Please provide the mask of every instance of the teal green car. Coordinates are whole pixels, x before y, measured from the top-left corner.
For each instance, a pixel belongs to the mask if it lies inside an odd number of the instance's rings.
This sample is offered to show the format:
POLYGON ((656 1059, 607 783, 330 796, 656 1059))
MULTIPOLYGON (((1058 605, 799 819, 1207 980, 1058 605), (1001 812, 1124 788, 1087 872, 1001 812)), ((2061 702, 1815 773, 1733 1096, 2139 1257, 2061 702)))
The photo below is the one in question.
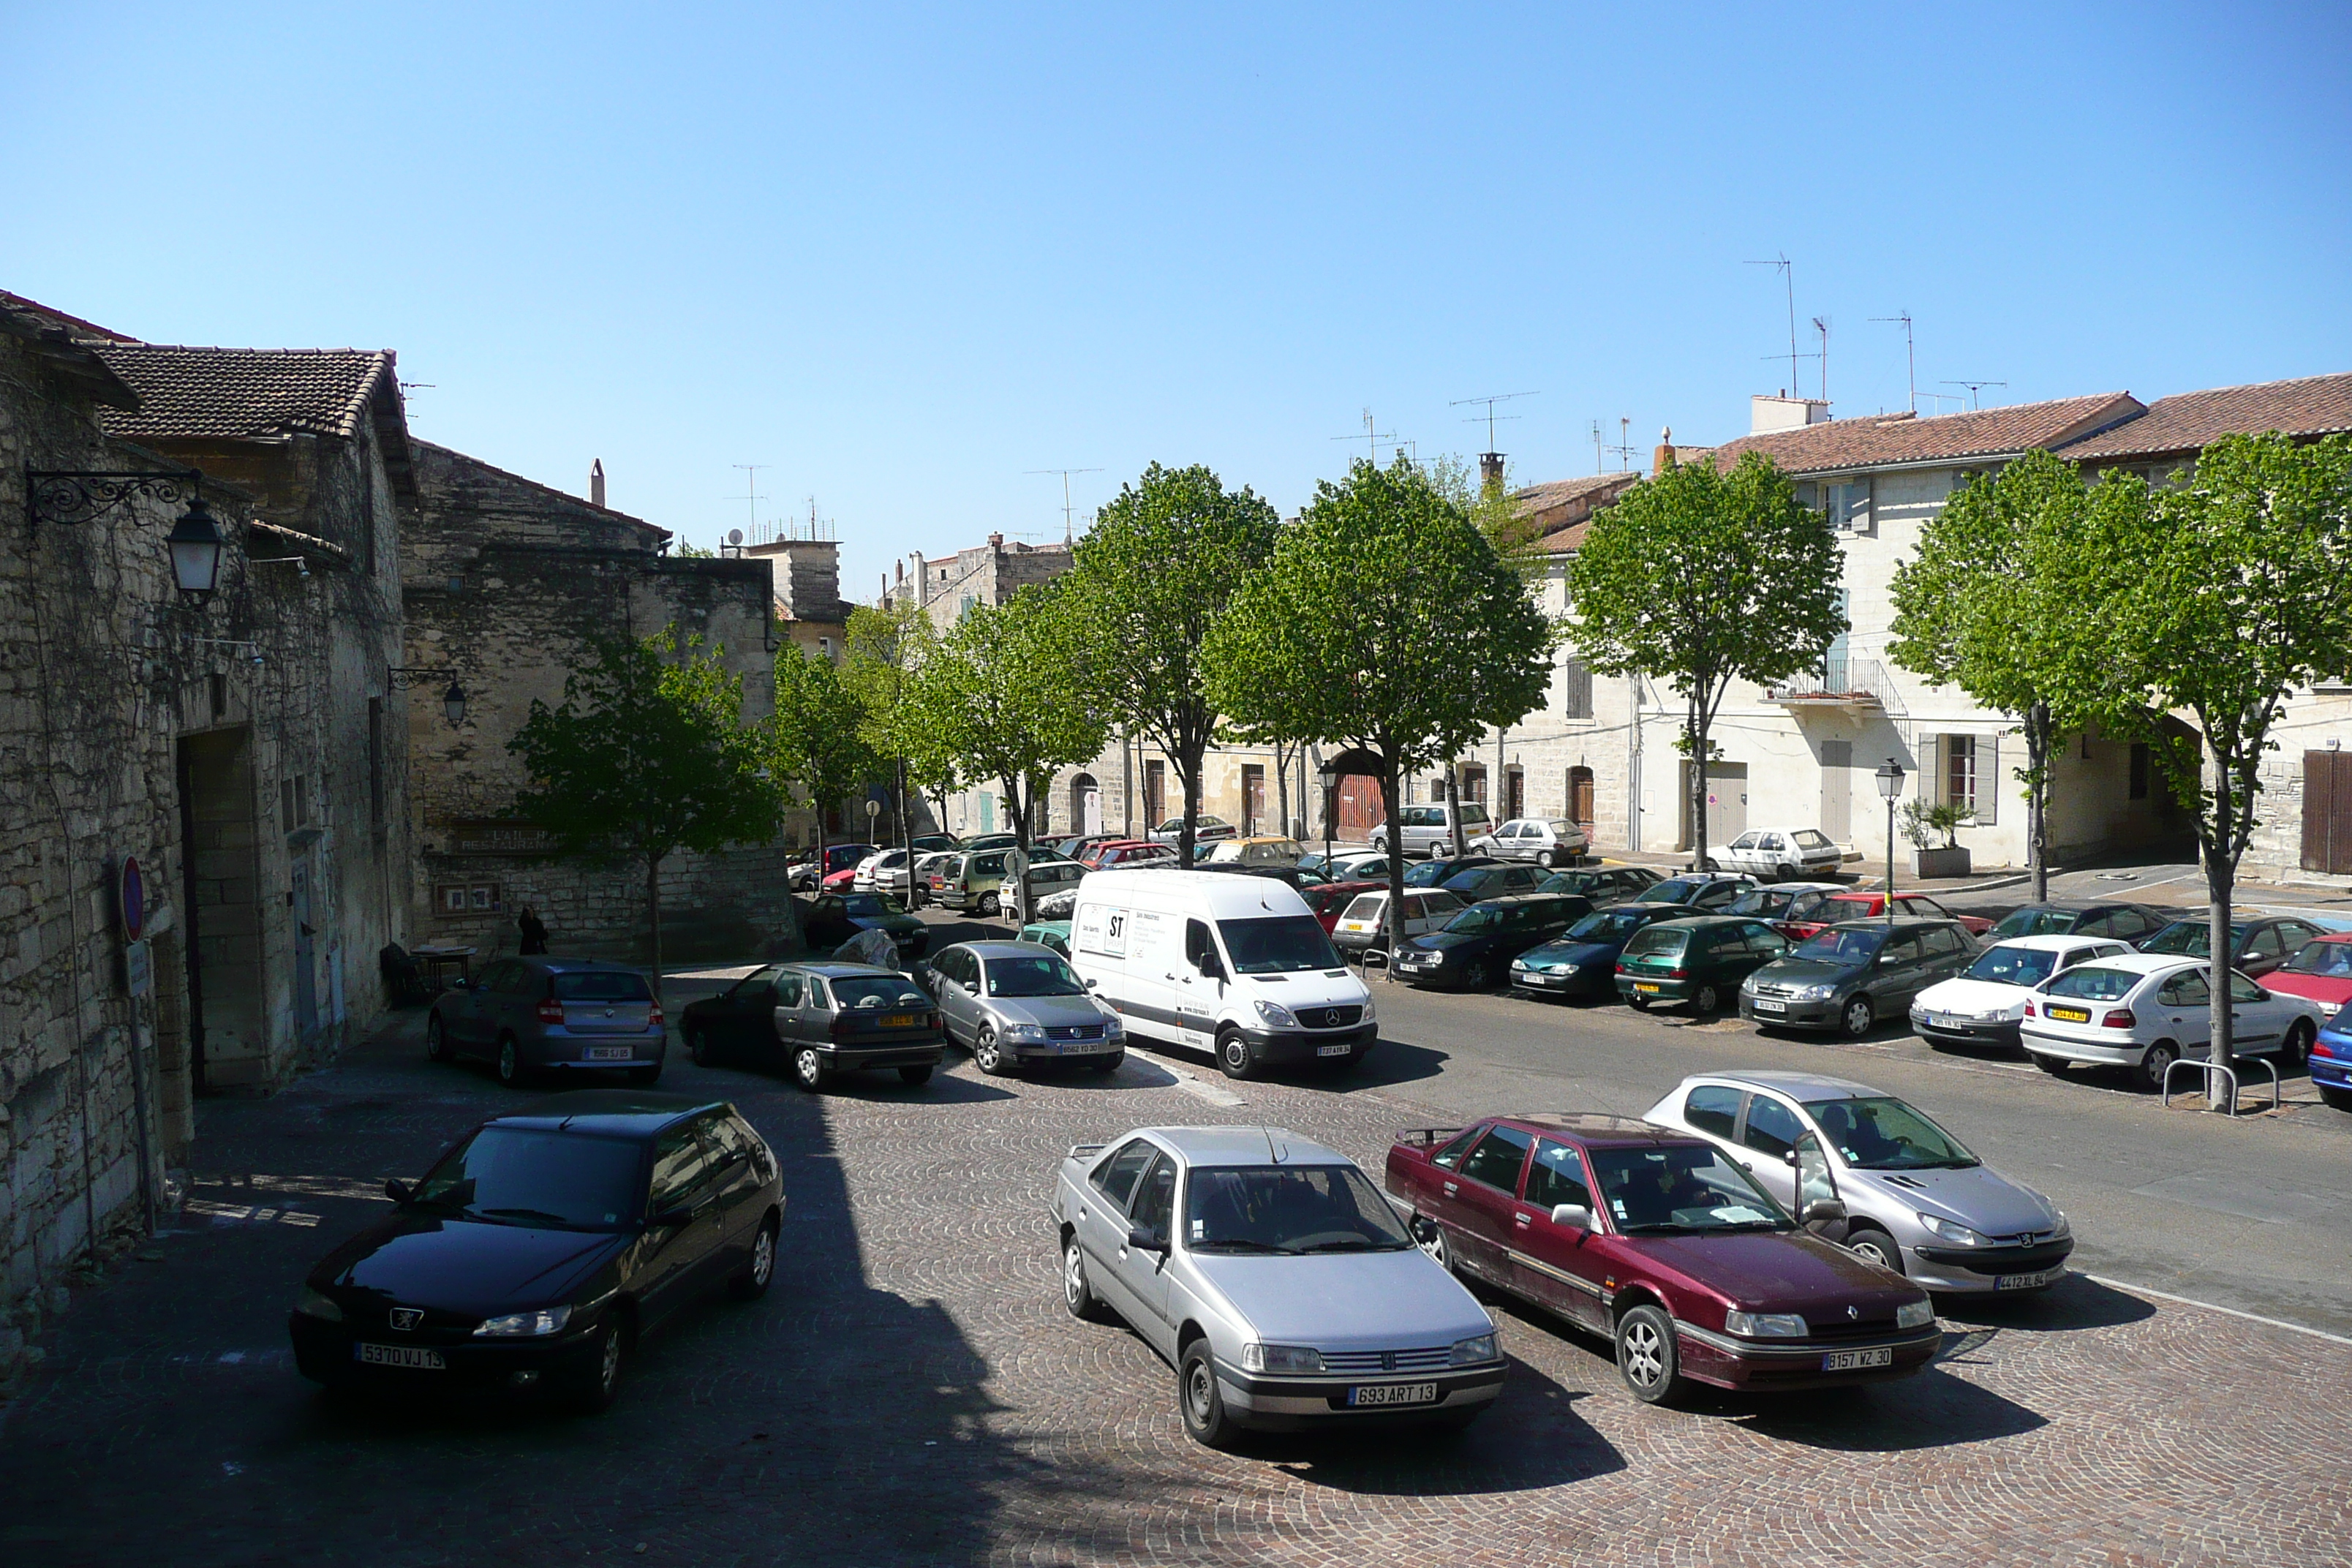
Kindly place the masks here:
POLYGON ((1069 942, 1072 927, 1070 921, 1033 922, 1024 927, 1020 934, 1020 941, 1044 945, 1066 959, 1070 956, 1069 942))
POLYGON ((1763 921, 1725 916, 1665 921, 1636 931, 1627 942, 1616 964, 1615 982, 1618 994, 1638 1011, 1655 1005, 1685 1004, 1698 1016, 1711 1015, 1738 996, 1741 982, 1757 969, 1787 954, 1791 944, 1763 921))

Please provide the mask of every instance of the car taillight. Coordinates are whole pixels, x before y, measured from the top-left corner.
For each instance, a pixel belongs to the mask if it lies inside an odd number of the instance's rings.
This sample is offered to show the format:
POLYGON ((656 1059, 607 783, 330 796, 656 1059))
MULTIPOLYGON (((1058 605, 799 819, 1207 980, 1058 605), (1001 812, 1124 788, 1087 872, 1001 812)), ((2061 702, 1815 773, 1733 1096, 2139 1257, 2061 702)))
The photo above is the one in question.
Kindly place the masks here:
POLYGON ((565 1011, 561 1002, 551 997, 540 1000, 536 1008, 536 1017, 541 1023, 560 1025, 565 1023, 565 1011))
POLYGON ((2039 1016, 2035 1005, 2030 998, 2023 1005, 2023 1015, 2029 1017, 2039 1016))
POLYGON ((936 1031, 941 1027, 941 1021, 940 1015, 935 1011, 926 1015, 926 1026, 936 1031))
POLYGON ((2127 1028, 2136 1026, 2137 1020, 2133 1012, 2128 1007, 2108 1010, 2102 1021, 2102 1026, 2109 1028, 2127 1028))
POLYGON ((649 1008, 647 1019, 647 1027, 659 1027, 666 1026, 666 1016, 662 1007, 656 1003, 649 1008))
POLYGON ((1685 979, 1688 977, 1686 969, 1677 967, 1668 972, 1667 978, 1676 980, 1685 979))
POLYGON ((831 1026, 830 1034, 836 1041, 845 1038, 852 1033, 852 1020, 846 1013, 835 1015, 831 1026))

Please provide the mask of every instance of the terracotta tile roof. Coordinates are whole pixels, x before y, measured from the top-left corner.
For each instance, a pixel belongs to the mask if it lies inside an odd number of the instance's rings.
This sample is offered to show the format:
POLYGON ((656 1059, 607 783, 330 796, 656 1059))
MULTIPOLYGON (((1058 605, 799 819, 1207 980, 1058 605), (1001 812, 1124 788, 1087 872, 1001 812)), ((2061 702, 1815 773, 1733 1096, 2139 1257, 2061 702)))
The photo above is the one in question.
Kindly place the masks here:
POLYGON ((106 363, 140 398, 136 411, 107 414, 103 422, 110 434, 134 438, 272 438, 302 432, 346 437, 355 434, 378 397, 388 393, 396 401, 394 354, 390 351, 324 350, 249 350, 106 342, 93 345, 106 363))
POLYGON ((2278 431, 2293 436, 2315 437, 2352 430, 2352 373, 2200 391, 2158 399, 2147 405, 2147 414, 2121 426, 2068 446, 2062 455, 2074 460, 2192 452, 2225 434, 2278 431))
POLYGON ((1550 554, 1572 553, 1580 545, 1593 511, 1614 502, 1621 492, 1642 477, 1637 471, 1622 471, 1538 484, 1512 491, 1512 500, 1519 504, 1538 527, 1537 548, 1550 554))
POLYGON ((1540 512, 1613 488, 1620 489, 1641 476, 1630 471, 1621 471, 1536 484, 1513 491, 1511 499, 1532 510, 1540 512))
POLYGON ((1832 472, 1881 466, 2015 454, 2037 447, 2054 448, 2143 413, 2144 405, 2127 393, 2119 392, 1921 418, 1908 415, 1843 419, 1738 438, 1714 448, 1713 459, 1719 468, 1729 468, 1745 451, 1759 451, 1769 456, 1785 472, 1799 473, 1832 472))

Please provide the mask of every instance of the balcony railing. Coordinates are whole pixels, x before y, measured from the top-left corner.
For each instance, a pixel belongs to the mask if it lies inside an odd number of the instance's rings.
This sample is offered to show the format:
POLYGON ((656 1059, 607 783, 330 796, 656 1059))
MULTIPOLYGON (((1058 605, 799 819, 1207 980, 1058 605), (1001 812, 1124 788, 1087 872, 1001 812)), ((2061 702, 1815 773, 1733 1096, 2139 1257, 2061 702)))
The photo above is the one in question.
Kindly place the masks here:
POLYGON ((1793 678, 1767 692, 1768 700, 1789 705, 1811 706, 1885 707, 1887 688, 1885 669, 1879 661, 1842 658, 1829 658, 1819 670, 1793 678))

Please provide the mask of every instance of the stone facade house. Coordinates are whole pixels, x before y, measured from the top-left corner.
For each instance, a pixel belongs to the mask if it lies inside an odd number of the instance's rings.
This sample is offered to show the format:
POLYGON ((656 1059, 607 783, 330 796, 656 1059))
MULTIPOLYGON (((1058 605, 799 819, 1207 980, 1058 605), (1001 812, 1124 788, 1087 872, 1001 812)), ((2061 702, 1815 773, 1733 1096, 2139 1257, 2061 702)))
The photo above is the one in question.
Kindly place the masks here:
MULTIPOLYGON (((520 910, 535 909, 559 952, 643 959, 646 942, 643 876, 627 866, 602 868, 551 858, 545 833, 516 816, 512 803, 528 783, 520 760, 507 749, 535 700, 561 703, 567 669, 585 657, 592 636, 642 637, 669 626, 719 648, 743 685, 745 722, 756 722, 772 711, 772 563, 764 559, 667 556, 668 531, 431 443, 415 442, 416 515, 401 537, 407 666, 417 673, 407 728, 416 854, 407 893, 418 940, 475 947, 481 955, 517 950, 520 910), (467 697, 463 722, 450 725, 437 698, 451 679, 467 697)), ((664 957, 738 956, 798 944, 781 845, 674 855, 663 868, 664 957)))
POLYGON ((386 685, 400 651, 398 521, 414 497, 407 436, 392 354, 356 351, 249 351, 150 345, 4 293, 0 295, 0 1309, 37 1299, 104 1235, 152 1211, 193 1135, 195 1094, 265 1090, 355 1037, 383 1007, 378 951, 404 935, 406 825, 402 695, 386 685), (200 492, 225 541, 215 591, 194 596, 177 587, 163 537, 200 492), (190 475, 134 484, 70 476, 190 475), (131 862, 140 873, 136 910, 124 886, 131 862))

